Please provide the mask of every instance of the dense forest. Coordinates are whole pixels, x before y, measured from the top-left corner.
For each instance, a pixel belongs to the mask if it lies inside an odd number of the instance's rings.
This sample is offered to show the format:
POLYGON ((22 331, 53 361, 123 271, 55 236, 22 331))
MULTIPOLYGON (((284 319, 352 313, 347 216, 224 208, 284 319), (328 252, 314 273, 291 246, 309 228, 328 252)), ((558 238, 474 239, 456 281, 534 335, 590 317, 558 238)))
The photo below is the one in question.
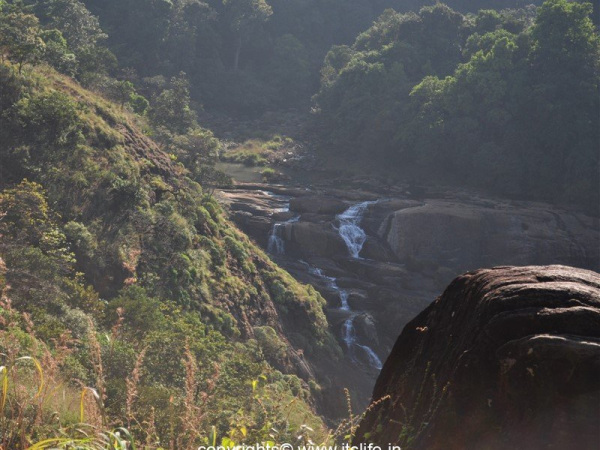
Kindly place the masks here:
POLYGON ((295 280, 232 224, 212 194, 214 189, 232 181, 215 167, 223 143, 198 118, 201 113, 237 118, 258 117, 268 111, 298 111, 318 153, 356 162, 374 160, 383 173, 473 187, 513 198, 555 201, 599 212, 599 40, 591 3, 556 0, 539 1, 455 0, 444 4, 415 0, 0 0, 0 377, 0 448, 19 449, 50 439, 39 448, 128 448, 133 439, 148 448, 187 448, 210 443, 328 441, 353 433, 358 415, 334 431, 327 430, 340 411, 326 407, 333 396, 344 395, 338 379, 344 371, 343 354, 324 313, 325 299, 314 289, 295 280))
POLYGON ((336 46, 327 55, 322 71, 321 88, 315 99, 319 124, 328 144, 351 157, 377 157, 384 164, 408 173, 421 169, 420 176, 443 179, 455 184, 475 185, 503 195, 566 202, 583 205, 597 212, 600 201, 596 175, 599 167, 598 143, 600 139, 598 123, 599 99, 598 69, 599 39, 591 17, 592 5, 553 0, 545 2, 539 9, 487 10, 466 17, 442 5, 422 9, 418 14, 387 11, 366 31, 360 34, 352 46, 336 46))

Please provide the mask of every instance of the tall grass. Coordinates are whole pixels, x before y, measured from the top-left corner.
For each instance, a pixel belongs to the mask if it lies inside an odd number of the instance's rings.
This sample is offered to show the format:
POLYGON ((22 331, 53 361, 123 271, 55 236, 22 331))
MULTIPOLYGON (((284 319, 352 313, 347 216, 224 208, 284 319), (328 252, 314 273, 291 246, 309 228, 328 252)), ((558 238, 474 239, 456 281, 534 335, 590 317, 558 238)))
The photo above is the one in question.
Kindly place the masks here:
MULTIPOLYGON (((67 332, 54 342, 52 351, 36 337, 34 327, 29 317, 14 310, 7 298, 3 297, 0 303, 0 346, 4 351, 0 355, 0 450, 50 449, 109 450, 156 450, 164 448, 185 450, 212 443, 230 448, 246 443, 253 444, 259 442, 272 445, 285 442, 296 444, 328 444, 334 442, 351 441, 364 414, 354 414, 347 390, 348 416, 335 430, 325 430, 310 422, 313 416, 299 396, 290 398, 288 391, 271 383, 265 374, 252 381, 249 387, 251 401, 230 416, 228 428, 220 428, 213 423, 214 414, 207 414, 217 394, 220 366, 214 363, 212 375, 203 381, 196 356, 186 341, 182 362, 184 370, 182 397, 171 396, 169 404, 170 430, 167 440, 160 441, 155 423, 155 410, 146 410, 137 403, 143 375, 142 370, 147 349, 143 348, 136 357, 131 371, 125 380, 125 393, 121 411, 110 415, 105 406, 107 391, 102 347, 93 322, 89 321, 86 343, 91 384, 67 382, 61 377, 61 368, 78 343, 67 332)), ((118 338, 119 318, 107 339, 112 340, 104 350, 110 354, 113 343, 118 338)), ((372 403, 368 410, 388 398, 372 403)))

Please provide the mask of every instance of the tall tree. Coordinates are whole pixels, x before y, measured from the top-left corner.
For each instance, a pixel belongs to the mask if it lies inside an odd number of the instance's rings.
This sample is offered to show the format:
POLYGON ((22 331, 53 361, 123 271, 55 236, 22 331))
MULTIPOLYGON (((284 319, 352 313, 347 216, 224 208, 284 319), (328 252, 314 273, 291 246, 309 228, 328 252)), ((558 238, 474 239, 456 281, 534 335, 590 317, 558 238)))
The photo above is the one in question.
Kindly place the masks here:
POLYGON ((9 55, 18 65, 20 73, 25 63, 35 61, 41 54, 44 47, 44 43, 40 36, 39 18, 28 12, 21 2, 17 2, 13 4, 4 4, 0 13, 0 52, 2 56, 9 55))
POLYGON ((239 60, 244 41, 252 38, 252 36, 261 25, 265 23, 272 14, 272 8, 263 0, 223 0, 225 8, 224 12, 224 16, 229 28, 233 42, 233 71, 237 72, 239 68, 239 60))
POLYGON ((594 173, 598 164, 598 144, 600 137, 598 129, 599 91, 599 41, 591 17, 592 5, 588 3, 569 2, 565 0, 548 0, 539 8, 536 21, 531 31, 532 41, 530 80, 531 85, 527 113, 529 117, 529 131, 535 138, 534 149, 539 149, 537 162, 533 162, 530 171, 539 175, 530 179, 541 181, 531 187, 539 191, 545 191, 551 187, 555 190, 561 186, 567 191, 571 191, 570 198, 593 192, 597 199, 599 187, 588 184, 595 179, 594 173))
POLYGON ((49 28, 55 28, 61 31, 70 48, 77 53, 79 53, 90 47, 94 46, 101 40, 105 39, 107 36, 100 27, 97 17, 93 16, 82 2, 78 0, 47 0, 40 5, 42 9, 41 15, 49 28))

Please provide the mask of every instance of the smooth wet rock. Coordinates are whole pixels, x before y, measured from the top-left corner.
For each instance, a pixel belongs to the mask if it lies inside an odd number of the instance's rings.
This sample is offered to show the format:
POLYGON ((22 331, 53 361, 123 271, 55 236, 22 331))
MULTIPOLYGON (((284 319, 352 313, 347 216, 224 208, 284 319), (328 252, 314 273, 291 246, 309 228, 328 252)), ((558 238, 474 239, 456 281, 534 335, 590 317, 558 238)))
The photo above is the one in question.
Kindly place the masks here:
POLYGON ((328 320, 332 327, 337 328, 341 328, 343 324, 346 320, 352 316, 352 311, 342 310, 337 307, 335 308, 331 308, 327 309, 326 313, 328 320))
POLYGON ((363 227, 370 236, 387 235, 386 228, 389 225, 390 213, 404 209, 417 207, 423 205, 423 203, 412 200, 398 199, 385 199, 370 205, 363 219, 362 224, 363 227))
POLYGON ((238 211, 232 214, 233 219, 243 231, 253 237, 261 245, 266 247, 269 234, 273 226, 272 221, 270 217, 255 215, 249 212, 238 211))
POLYGON ((460 271, 500 264, 547 264, 559 262, 598 270, 600 266, 600 227, 598 219, 579 213, 565 211, 546 205, 532 203, 514 204, 490 201, 469 203, 444 200, 430 200, 423 206, 402 209, 393 213, 380 226, 379 235, 385 239, 399 260, 411 264, 415 267, 429 267, 441 265, 460 271))
POLYGON ((358 289, 353 289, 348 291, 348 297, 347 301, 351 309, 359 311, 370 309, 374 304, 370 301, 369 297, 366 291, 358 289))
POLYGON ((357 335, 360 341, 371 347, 379 346, 379 342, 377 330, 377 326, 375 321, 371 315, 367 313, 361 313, 356 316, 354 323, 357 335))
POLYGON ((329 257, 345 252, 346 246, 344 242, 336 231, 330 228, 308 222, 296 222, 298 223, 286 224, 284 234, 287 248, 294 253, 303 256, 314 256, 329 257))
POLYGON ((338 278, 337 281, 338 286, 345 288, 356 289, 368 290, 375 286, 373 283, 354 277, 350 276, 351 274, 347 272, 344 272, 343 275, 338 278))
POLYGON ((314 213, 301 213, 302 221, 310 222, 322 224, 327 224, 331 223, 332 217, 331 215, 318 214, 314 213))
POLYGON ((230 205, 230 209, 233 211, 238 211, 249 212, 253 214, 253 215, 266 216, 270 215, 270 212, 267 210, 256 208, 256 205, 235 202, 230 205))
POLYGON ((600 273, 563 266, 528 266, 485 269, 468 273, 455 279, 440 297, 406 326, 398 339, 379 376, 373 394, 373 399, 391 397, 368 411, 359 428, 354 444, 369 442, 386 446, 390 443, 404 447, 409 438, 413 449, 441 450, 486 449, 596 449, 600 441, 600 282, 600 273))
POLYGON ((391 250, 387 244, 388 243, 383 242, 378 239, 368 236, 366 240, 360 253, 360 257, 364 258, 384 262, 393 262, 397 260, 396 256, 391 250))
POLYGON ((340 258, 338 262, 340 266, 356 274, 361 278, 366 279, 376 284, 386 277, 393 277, 399 279, 408 276, 407 271, 402 267, 396 264, 389 263, 372 260, 360 259, 340 258))
POLYGON ((272 214, 271 219, 272 222, 284 222, 289 220, 296 216, 295 214, 289 211, 277 211, 272 214))

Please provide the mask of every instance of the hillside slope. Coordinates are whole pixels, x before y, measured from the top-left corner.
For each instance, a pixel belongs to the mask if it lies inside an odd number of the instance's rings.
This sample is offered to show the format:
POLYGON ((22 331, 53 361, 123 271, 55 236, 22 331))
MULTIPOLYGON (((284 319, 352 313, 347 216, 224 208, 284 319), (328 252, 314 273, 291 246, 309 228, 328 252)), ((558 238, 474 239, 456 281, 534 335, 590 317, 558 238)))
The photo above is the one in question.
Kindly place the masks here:
MULTIPOLYGON (((144 423, 152 412, 156 426, 155 439, 164 444, 176 440, 182 448, 205 439, 212 424, 219 434, 229 433, 234 422, 259 439, 279 420, 287 422, 280 433, 294 433, 305 420, 318 430, 322 426, 313 411, 323 382, 329 383, 319 368, 322 361, 336 362, 341 352, 329 329, 323 310, 324 300, 314 289, 300 284, 279 268, 227 220, 218 204, 186 175, 186 169, 141 132, 139 119, 50 69, 41 66, 21 74, 7 62, 0 66, 0 255, 3 261, 0 339, 5 346, 19 340, 10 357, 39 354, 42 345, 56 358, 60 346, 68 347, 68 356, 60 360, 61 376, 98 389, 111 424, 144 423), (186 432, 185 414, 174 420, 172 411, 191 401, 204 412, 195 433, 186 432), (130 376, 137 370, 135 396, 130 396, 130 376), (103 365, 93 359, 95 342, 99 345, 103 365), (265 396, 260 405, 253 401, 259 387, 265 396), (195 378, 190 391, 190 360, 195 378), (26 330, 30 338, 15 340, 26 330)), ((145 427, 132 425, 139 432, 145 427)))

